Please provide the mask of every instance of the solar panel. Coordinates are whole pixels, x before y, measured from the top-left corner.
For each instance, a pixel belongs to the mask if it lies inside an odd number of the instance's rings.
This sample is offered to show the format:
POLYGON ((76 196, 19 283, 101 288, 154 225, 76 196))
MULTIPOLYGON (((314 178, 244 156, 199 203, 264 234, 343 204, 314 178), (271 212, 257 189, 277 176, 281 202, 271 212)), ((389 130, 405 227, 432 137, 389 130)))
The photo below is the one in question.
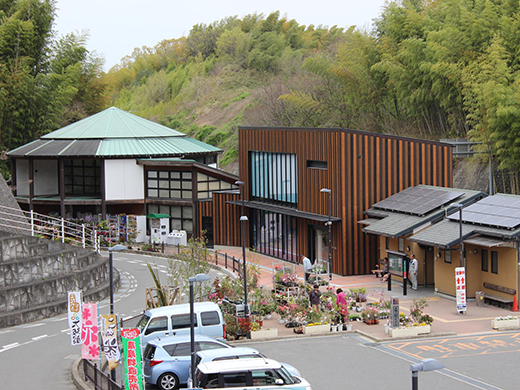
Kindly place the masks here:
MULTIPOLYGON (((520 201, 514 198, 502 195, 495 195, 483 199, 478 202, 463 209, 462 214, 462 219, 464 222, 509 229, 513 229, 520 226, 520 201)), ((459 212, 451 214, 448 218, 451 220, 459 220, 459 212)))
POLYGON ((446 190, 441 190, 432 188, 414 187, 410 187, 385 199, 373 205, 373 207, 386 210, 402 212, 410 214, 422 216, 439 207, 454 200, 464 194, 463 192, 458 192, 446 190))

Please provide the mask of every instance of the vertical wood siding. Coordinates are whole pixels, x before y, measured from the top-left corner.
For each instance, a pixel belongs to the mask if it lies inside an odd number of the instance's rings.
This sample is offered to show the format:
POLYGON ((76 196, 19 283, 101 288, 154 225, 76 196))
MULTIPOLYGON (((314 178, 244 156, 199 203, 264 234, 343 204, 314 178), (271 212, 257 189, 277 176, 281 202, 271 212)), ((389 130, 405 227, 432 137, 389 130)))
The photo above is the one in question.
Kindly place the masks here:
MULTIPOLYGON (((242 242, 240 221, 241 211, 241 207, 226 203, 229 201, 235 201, 240 200, 240 195, 235 193, 221 192, 214 192, 212 195, 212 201, 202 201, 197 203, 197 223, 199 234, 203 233, 200 230, 202 226, 202 217, 212 217, 214 230, 214 243, 218 245, 237 246, 241 246, 242 242)), ((246 244, 248 245, 247 235, 248 225, 246 222, 246 244)))
MULTIPOLYGON (((320 191, 324 187, 332 190, 332 216, 342 218, 341 222, 333 223, 333 272, 344 275, 363 274, 369 273, 378 260, 378 242, 376 237, 364 234, 358 221, 364 219, 363 212, 375 203, 410 186, 421 184, 452 187, 452 151, 450 145, 434 142, 355 131, 339 129, 252 128, 240 128, 239 133, 239 151, 240 179, 244 181, 245 199, 250 200, 251 170, 249 164, 249 151, 259 151, 297 154, 297 168, 298 210, 328 216, 328 196, 320 191), (327 161, 327 170, 307 168, 307 160, 327 161)), ((239 220, 239 214, 231 216, 228 209, 226 216, 216 211, 227 210, 220 200, 214 213, 225 220, 217 222, 215 217, 215 243, 218 235, 223 241, 240 243, 240 234, 230 234, 233 222, 239 220)), ((308 224, 325 225, 318 222, 298 219, 298 249, 300 254, 306 254, 309 246, 308 224)))

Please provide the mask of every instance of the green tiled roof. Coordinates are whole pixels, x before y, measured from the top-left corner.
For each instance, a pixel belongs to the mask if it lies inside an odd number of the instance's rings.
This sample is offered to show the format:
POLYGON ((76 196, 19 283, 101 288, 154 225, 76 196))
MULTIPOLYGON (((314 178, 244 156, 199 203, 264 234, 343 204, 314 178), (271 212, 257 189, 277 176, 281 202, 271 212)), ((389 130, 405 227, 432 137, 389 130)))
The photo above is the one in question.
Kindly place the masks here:
POLYGON ((175 136, 185 137, 185 134, 156 123, 126 112, 115 107, 111 107, 103 111, 55 131, 41 137, 41 139, 96 139, 119 138, 170 137, 175 136))
POLYGON ((191 138, 180 132, 139 117, 116 108, 112 107, 97 114, 43 136, 39 139, 8 152, 9 157, 112 157, 116 158, 131 157, 142 158, 165 157, 182 157, 221 153, 221 149, 191 138))

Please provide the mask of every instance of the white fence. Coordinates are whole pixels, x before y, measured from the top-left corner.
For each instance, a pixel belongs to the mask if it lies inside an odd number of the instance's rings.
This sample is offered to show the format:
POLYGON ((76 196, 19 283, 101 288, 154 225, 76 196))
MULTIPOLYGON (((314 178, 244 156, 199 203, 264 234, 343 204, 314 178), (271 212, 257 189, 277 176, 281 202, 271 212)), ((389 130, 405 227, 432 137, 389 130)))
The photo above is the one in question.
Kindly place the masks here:
POLYGON ((96 230, 89 227, 68 221, 63 218, 56 218, 41 214, 32 211, 28 212, 16 208, 12 208, 0 205, 0 226, 8 230, 22 234, 45 238, 87 248, 91 248, 99 253, 100 248, 99 241, 96 230))

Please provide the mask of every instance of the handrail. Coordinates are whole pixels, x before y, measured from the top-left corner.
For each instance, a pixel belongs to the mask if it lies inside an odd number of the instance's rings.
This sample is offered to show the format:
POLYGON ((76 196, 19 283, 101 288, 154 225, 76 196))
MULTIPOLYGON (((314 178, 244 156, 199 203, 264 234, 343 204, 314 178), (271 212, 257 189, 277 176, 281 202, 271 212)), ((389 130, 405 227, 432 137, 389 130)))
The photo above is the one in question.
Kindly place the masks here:
POLYGON ((68 221, 63 218, 57 218, 31 211, 26 211, 6 206, 0 205, 0 227, 9 227, 21 233, 59 241, 68 243, 74 245, 91 248, 99 253, 100 249, 99 240, 96 229, 88 227, 83 224, 78 224, 74 222, 68 221))

